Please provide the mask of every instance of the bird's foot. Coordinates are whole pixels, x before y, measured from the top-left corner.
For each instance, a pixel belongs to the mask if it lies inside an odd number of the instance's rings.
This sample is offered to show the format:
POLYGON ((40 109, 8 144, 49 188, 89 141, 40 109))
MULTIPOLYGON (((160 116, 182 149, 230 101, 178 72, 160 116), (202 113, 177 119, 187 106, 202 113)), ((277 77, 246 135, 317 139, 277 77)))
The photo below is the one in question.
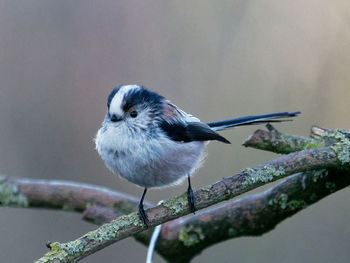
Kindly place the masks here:
POLYGON ((187 193, 187 195, 190 211, 194 214, 195 214, 196 208, 196 202, 194 194, 191 186, 189 185, 187 193))
POLYGON ((141 220, 146 227, 147 229, 148 227, 149 220, 147 215, 145 211, 142 203, 141 202, 138 206, 138 213, 141 220))

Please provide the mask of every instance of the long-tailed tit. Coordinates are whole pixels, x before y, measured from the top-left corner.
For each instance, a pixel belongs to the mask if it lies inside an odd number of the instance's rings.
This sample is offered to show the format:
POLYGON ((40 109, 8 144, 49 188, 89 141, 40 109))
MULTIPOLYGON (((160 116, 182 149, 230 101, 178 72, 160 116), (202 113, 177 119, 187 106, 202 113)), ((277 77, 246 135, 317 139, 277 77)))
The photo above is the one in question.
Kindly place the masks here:
POLYGON ((139 186, 144 187, 144 191, 138 206, 139 215, 145 225, 149 222, 143 207, 143 201, 148 188, 159 188, 178 184, 186 178, 188 179, 188 199, 190 210, 195 211, 195 200, 189 176, 201 165, 205 157, 205 146, 208 141, 215 140, 225 143, 231 143, 216 131, 238 126, 283 121, 281 118, 297 116, 300 112, 287 112, 237 118, 204 124, 197 118, 183 111, 162 96, 139 85, 123 85, 114 89, 108 97, 107 106, 107 113, 101 127, 98 132, 95 139, 97 150, 107 167, 113 172, 139 186))

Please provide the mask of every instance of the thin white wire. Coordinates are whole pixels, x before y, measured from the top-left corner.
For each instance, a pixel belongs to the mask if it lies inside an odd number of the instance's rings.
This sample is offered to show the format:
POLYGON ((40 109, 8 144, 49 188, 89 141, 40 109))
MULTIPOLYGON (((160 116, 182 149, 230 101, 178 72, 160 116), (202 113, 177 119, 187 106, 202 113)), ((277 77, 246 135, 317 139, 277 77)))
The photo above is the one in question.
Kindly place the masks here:
MULTIPOLYGON (((153 232, 152 235, 149 245, 147 253, 146 262, 147 263, 152 263, 152 258, 153 256, 156 243, 161 230, 162 225, 159 225, 155 227, 153 232)), ((162 200, 158 202, 158 206, 159 205, 164 201, 162 200)))
POLYGON ((152 259, 156 242, 160 233, 162 225, 157 225, 159 226, 156 226, 152 234, 152 235, 148 249, 147 254, 146 263, 152 263, 152 259))

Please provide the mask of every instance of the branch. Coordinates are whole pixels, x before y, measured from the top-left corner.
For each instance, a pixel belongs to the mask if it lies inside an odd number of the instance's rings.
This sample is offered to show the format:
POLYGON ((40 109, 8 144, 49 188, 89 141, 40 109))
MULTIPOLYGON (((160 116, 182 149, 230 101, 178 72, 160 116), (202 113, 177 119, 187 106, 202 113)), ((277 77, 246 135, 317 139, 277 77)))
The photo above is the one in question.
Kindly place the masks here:
MULTIPOLYGON (((118 192, 112 190, 104 187, 67 181, 29 179, 0 176, 0 205, 15 207, 23 207, 44 208, 61 209, 71 211, 83 212, 88 207, 92 205, 97 205, 114 208, 124 213, 129 213, 136 210, 138 203, 138 199, 132 196, 118 192)), ((146 206, 148 207, 152 206, 152 204, 145 202, 146 206)))
MULTIPOLYGON (((74 210, 80 212, 84 210, 84 218, 92 220, 99 224, 114 219, 122 214, 110 208, 114 207, 126 214, 134 209, 138 201, 133 197, 121 194, 105 188, 70 182, 38 180, 5 178, 3 176, 0 180, 0 203, 7 206, 56 208, 68 210, 74 210)), ((216 219, 216 208, 186 219, 176 220, 163 225, 163 231, 158 242, 157 251, 169 261, 177 262, 172 254, 172 247, 176 246, 177 252, 181 252, 182 260, 189 259, 205 248, 219 241, 226 237, 208 239, 207 228, 213 222, 208 222, 208 218, 216 219), (197 240, 201 245, 193 244, 193 237, 192 224, 200 228, 205 236, 205 241, 197 240)), ((349 157, 349 146, 345 138, 350 138, 349 134, 343 131, 333 133, 329 130, 324 130, 322 136, 318 136, 318 143, 324 143, 321 145, 329 145, 333 143, 329 148, 333 150, 339 162, 346 164, 344 157, 349 157)), ((270 166, 273 161, 252 169, 247 169, 240 174, 248 174, 248 180, 244 182, 255 183, 255 180, 264 182, 270 180, 268 173, 282 177, 283 165, 276 169, 278 162, 270 166)), ((271 136, 268 132, 260 131, 250 137, 250 141, 263 141, 261 145, 255 143, 255 148, 264 147, 267 140, 261 140, 258 136, 268 137, 279 140, 286 136, 271 136)), ((145 231, 135 236, 137 240, 147 244, 152 231, 145 231)), ((232 208, 239 210, 248 206, 244 198, 234 202, 232 208)), ((55 254, 64 244, 53 243, 49 255, 55 254)), ((271 142, 270 150, 279 152, 282 143, 271 142)), ((276 212, 280 219, 276 220, 275 224, 284 219, 286 210, 276 212)), ((223 211, 228 212, 232 210, 230 203, 221 206, 223 211)), ((326 184, 322 183, 334 191, 339 189, 331 182, 326 184)), ((244 235, 250 229, 240 226, 240 234, 244 235)), ((253 224, 260 216, 252 218, 253 213, 248 215, 253 224)), ((281 134, 271 126, 270 133, 281 134)), ((308 138, 293 136, 307 142, 308 138)), ((262 203, 263 200, 257 199, 253 202, 262 203)), ((285 189, 290 201, 291 194, 285 189)), ((302 145, 297 140, 293 145, 302 145)), ((252 201, 260 195, 250 197, 252 201)), ((231 239, 239 235, 230 235, 231 239)), ((334 165, 334 161, 330 161, 330 165, 334 165)), ((229 217, 233 218, 231 211, 229 217)), ((293 150, 299 150, 295 146, 293 150)), ((204 188, 206 192, 210 188, 204 188)), ((304 200, 306 205, 310 204, 304 200)), ((223 216, 221 220, 226 221, 223 216)), ((239 221, 236 218, 233 222, 239 221)), ((264 198, 263 194, 259 198, 264 198)))
MULTIPOLYGON (((345 141, 337 144, 337 147, 325 147, 305 150, 287 155, 253 168, 247 169, 240 173, 220 181, 210 186, 203 188, 195 192, 198 210, 220 202, 229 199, 265 184, 298 172, 341 166, 348 169, 344 162, 343 153, 347 151, 349 154, 349 148, 345 141)), ((67 243, 52 243, 50 252, 36 262, 68 262, 77 261, 115 242, 137 233, 145 229, 136 212, 126 216, 122 216, 75 240, 67 243)), ((190 213, 188 207, 186 195, 185 194, 169 200, 158 206, 147 210, 148 216, 150 220, 149 226, 153 227, 157 225, 190 213)))
POLYGON ((350 133, 343 130, 332 130, 323 128, 316 126, 312 126, 311 131, 311 138, 304 137, 281 133, 270 124, 266 125, 268 131, 258 129, 244 141, 242 145, 246 147, 250 147, 270 151, 277 153, 284 153, 284 154, 313 148, 329 146, 335 151, 339 159, 343 164, 347 164, 350 160, 349 154, 350 146, 350 133))
POLYGON ((320 137, 316 138, 309 138, 282 133, 281 133, 270 124, 265 125, 269 131, 258 129, 244 141, 242 145, 246 147, 250 147, 259 149, 263 150, 272 151, 278 153, 286 154, 306 149, 329 146, 325 139, 320 137))
POLYGON ((196 255, 208 247, 228 239, 235 238, 242 236, 257 236, 272 230, 278 223, 326 196, 349 185, 350 181, 349 173, 334 171, 328 173, 324 170, 323 172, 311 172, 301 173, 291 176, 283 182, 268 190, 260 194, 246 197, 198 214, 187 219, 185 225, 180 221, 176 221, 163 229, 164 233, 158 241, 157 246, 164 248, 162 255, 172 262, 188 262, 196 255), (174 234, 177 234, 176 239, 172 238, 174 234))
MULTIPOLYGON (((200 212, 193 216, 178 220, 171 221, 164 224, 156 246, 156 251, 169 262, 189 262, 206 248, 225 240, 245 236, 258 236, 268 232, 274 228, 277 224, 323 198, 345 187, 350 185, 350 173, 338 170, 318 170, 295 174, 284 180, 270 189, 261 193, 249 196, 200 212)), ((109 222, 121 215, 109 208, 92 206, 87 209, 84 213, 84 219, 99 224, 109 222)), ((151 235, 151 231, 145 231, 136 235, 134 238, 147 245, 151 235)))

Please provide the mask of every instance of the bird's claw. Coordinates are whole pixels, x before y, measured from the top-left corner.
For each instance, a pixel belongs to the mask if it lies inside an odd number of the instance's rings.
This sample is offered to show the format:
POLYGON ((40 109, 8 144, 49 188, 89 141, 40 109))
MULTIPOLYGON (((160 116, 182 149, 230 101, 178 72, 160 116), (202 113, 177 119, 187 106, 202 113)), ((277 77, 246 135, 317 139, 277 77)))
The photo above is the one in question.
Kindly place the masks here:
POLYGON ((187 195, 190 211, 194 214, 195 214, 196 208, 196 202, 194 194, 192 189, 190 185, 188 188, 187 195))
POLYGON ((143 207, 143 204, 139 204, 138 209, 138 213, 140 218, 144 225, 148 228, 148 226, 149 220, 147 215, 143 207))

